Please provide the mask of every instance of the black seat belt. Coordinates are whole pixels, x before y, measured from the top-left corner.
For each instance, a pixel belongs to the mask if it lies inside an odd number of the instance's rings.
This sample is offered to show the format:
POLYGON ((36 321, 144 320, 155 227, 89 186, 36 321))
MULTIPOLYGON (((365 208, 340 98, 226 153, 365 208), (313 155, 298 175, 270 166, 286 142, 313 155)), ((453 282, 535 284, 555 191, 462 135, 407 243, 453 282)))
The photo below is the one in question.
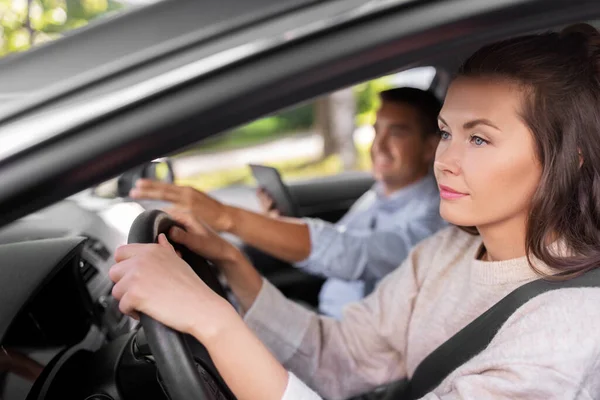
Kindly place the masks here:
POLYGON ((384 396, 384 400, 412 400, 422 397, 437 387, 450 373, 486 348, 503 324, 517 309, 533 298, 548 291, 565 288, 600 287, 600 268, 596 268, 578 277, 563 281, 556 282, 541 279, 526 284, 516 289, 509 294, 432 352, 419 364, 407 386, 396 389, 392 387, 384 396))

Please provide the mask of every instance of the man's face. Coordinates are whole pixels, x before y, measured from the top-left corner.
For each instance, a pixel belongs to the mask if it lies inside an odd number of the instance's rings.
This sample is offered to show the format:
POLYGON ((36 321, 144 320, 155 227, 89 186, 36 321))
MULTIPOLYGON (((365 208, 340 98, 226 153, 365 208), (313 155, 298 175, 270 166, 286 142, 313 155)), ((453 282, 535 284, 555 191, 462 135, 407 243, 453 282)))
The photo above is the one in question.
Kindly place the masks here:
POLYGON ((371 156, 373 164, 373 173, 376 180, 383 183, 388 194, 416 181, 426 175, 433 161, 439 137, 435 135, 423 132, 420 114, 416 108, 408 104, 388 102, 384 101, 378 111, 375 126, 375 136, 371 150, 371 156))

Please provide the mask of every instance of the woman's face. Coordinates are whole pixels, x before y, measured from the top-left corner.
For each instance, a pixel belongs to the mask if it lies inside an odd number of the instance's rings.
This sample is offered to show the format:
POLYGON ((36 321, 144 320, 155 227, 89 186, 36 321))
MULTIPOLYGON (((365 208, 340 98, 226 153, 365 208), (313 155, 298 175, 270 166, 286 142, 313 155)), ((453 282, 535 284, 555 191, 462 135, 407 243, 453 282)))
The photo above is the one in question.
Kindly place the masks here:
POLYGON ((533 135, 520 116, 522 93, 518 86, 506 82, 474 78, 458 77, 450 87, 439 120, 441 140, 436 153, 435 172, 441 195, 440 215, 449 222, 461 226, 477 226, 479 229, 509 221, 525 221, 531 200, 540 180, 542 169, 536 157, 533 135))

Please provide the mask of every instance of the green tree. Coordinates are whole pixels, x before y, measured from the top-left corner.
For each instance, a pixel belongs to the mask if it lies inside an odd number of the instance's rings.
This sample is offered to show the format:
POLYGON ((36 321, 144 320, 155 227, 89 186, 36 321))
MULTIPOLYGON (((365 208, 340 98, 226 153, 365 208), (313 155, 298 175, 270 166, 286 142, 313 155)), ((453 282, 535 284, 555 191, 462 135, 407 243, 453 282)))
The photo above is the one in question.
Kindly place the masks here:
POLYGON ((15 52, 25 51, 34 46, 60 37, 64 32, 84 26, 94 19, 124 9, 124 3, 116 0, 0 0, 0 57, 15 52))

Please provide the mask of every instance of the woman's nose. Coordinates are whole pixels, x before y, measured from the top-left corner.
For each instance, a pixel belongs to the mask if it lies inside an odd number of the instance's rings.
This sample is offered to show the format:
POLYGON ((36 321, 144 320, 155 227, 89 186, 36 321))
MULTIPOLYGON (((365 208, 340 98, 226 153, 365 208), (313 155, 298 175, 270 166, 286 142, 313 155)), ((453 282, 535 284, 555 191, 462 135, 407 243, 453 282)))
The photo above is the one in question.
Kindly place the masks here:
POLYGON ((451 174, 456 175, 460 174, 461 168, 460 156, 461 152, 459 148, 451 143, 443 141, 441 141, 438 146, 435 159, 434 165, 434 169, 442 173, 447 173, 451 174))

